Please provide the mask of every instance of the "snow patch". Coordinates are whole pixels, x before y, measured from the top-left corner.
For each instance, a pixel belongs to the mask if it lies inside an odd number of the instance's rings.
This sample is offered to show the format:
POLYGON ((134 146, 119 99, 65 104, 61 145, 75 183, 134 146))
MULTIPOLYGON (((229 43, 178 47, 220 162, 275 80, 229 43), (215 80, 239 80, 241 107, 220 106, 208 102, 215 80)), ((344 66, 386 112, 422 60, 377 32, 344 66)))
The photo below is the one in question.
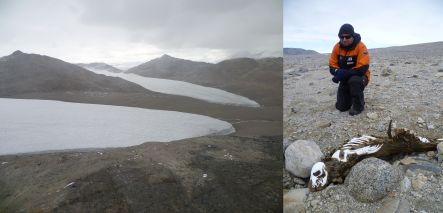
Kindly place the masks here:
POLYGON ((231 105, 253 107, 261 107, 258 103, 248 98, 235 94, 222 90, 210 87, 201 86, 196 84, 180 81, 164 79, 144 77, 136 74, 118 73, 114 73, 103 70, 89 68, 85 68, 97 74, 102 74, 106 76, 114 77, 118 77, 134 83, 139 85, 149 90, 162 93, 189 97, 198 99, 213 103, 231 105))

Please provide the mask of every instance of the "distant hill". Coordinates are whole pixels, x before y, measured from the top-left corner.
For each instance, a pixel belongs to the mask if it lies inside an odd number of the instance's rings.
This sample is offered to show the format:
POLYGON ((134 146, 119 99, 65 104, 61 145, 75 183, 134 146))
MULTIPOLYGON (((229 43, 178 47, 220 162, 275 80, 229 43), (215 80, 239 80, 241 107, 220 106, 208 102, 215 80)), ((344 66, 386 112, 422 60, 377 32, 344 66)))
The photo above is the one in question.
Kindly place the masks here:
POLYGON ((133 73, 148 77, 160 78, 183 81, 221 89, 251 98, 257 101, 261 104, 281 104, 282 98, 282 70, 283 62, 282 58, 266 58, 262 59, 240 58, 226 60, 215 64, 186 60, 172 57, 167 55, 162 56, 130 69, 125 73, 133 73))
POLYGON ((84 68, 88 69, 92 69, 105 70, 110 72, 117 73, 123 72, 123 71, 119 69, 105 63, 89 63, 87 64, 83 63, 79 63, 75 65, 77 65, 84 68))
POLYGON ((126 73, 132 73, 137 74, 148 77, 161 78, 178 80, 189 79, 194 79, 199 76, 193 76, 203 73, 208 72, 213 65, 209 63, 199 62, 176 58, 165 54, 165 55, 142 64, 127 70, 126 73))
POLYGON ((313 50, 307 50, 300 48, 284 48, 283 51, 284 55, 298 55, 315 54, 321 54, 313 50))
POLYGON ((406 56, 417 55, 417 57, 425 56, 426 57, 431 57, 440 56, 443 50, 443 42, 430 42, 432 43, 412 44, 413 45, 396 46, 381 48, 377 48, 369 49, 369 54, 374 53, 380 55, 386 55, 395 54, 401 56, 406 56))
POLYGON ((58 59, 42 55, 34 54, 27 54, 20 51, 16 51, 10 55, 0 58, 0 96, 11 96, 19 94, 38 92, 82 91, 117 92, 146 92, 147 90, 140 86, 119 78, 114 78, 96 74, 76 65, 68 63, 58 59))

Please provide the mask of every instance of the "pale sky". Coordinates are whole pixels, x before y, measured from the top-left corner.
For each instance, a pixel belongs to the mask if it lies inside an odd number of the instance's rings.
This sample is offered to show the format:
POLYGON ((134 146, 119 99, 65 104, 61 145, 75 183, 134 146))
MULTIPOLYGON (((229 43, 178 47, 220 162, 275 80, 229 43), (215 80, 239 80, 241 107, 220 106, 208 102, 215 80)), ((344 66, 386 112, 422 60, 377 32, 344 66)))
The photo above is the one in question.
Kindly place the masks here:
POLYGON ((328 0, 284 0, 283 4, 284 10, 283 14, 284 18, 284 39, 283 43, 284 47, 288 47, 308 49, 323 53, 330 53, 334 44, 338 41, 338 32, 341 25, 345 23, 349 23, 354 26, 355 32, 360 34, 364 43, 369 48, 374 48, 443 41, 443 1, 439 0, 393 0, 389 1, 379 0, 358 1, 328 0))
POLYGON ((221 1, 203 0, 50 0, 0 0, 0 57, 11 54, 15 50, 46 55, 74 63, 104 62, 114 65, 130 64, 135 65, 166 54, 176 57, 199 61, 214 62, 235 57, 251 57, 256 58, 272 56, 281 56, 282 38, 282 2, 273 0, 225 0, 221 1))

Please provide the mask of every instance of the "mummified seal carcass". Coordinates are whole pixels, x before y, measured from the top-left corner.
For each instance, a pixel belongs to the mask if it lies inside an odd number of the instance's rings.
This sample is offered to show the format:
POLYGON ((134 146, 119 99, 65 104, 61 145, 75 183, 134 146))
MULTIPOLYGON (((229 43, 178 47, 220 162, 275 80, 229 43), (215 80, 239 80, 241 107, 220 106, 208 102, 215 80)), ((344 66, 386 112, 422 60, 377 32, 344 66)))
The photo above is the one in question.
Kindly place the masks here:
POLYGON ((443 141, 443 139, 429 139, 418 136, 412 131, 405 128, 401 129, 394 129, 394 136, 391 135, 392 120, 389 124, 388 132, 388 136, 386 137, 369 136, 365 135, 361 137, 351 139, 350 141, 344 144, 338 149, 334 151, 332 155, 325 157, 322 162, 315 163, 311 170, 310 180, 308 186, 310 191, 318 191, 324 189, 331 183, 342 183, 349 172, 353 165, 367 157, 385 157, 403 153, 421 152, 435 150, 438 143, 443 141))

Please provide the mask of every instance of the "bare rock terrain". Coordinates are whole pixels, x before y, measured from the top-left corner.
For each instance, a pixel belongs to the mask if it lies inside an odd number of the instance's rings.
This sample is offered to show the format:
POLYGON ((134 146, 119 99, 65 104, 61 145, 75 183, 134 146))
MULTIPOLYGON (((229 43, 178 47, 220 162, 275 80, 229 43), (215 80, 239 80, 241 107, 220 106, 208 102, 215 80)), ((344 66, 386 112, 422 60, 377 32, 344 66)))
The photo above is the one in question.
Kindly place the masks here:
MULTIPOLYGON (((284 94, 283 111, 284 140, 288 143, 298 140, 311 140, 317 142, 322 152, 326 154, 344 142, 359 135, 386 135, 389 120, 393 120, 394 127, 411 129, 421 136, 431 138, 443 138, 443 42, 430 43, 368 50, 372 61, 370 67, 372 78, 365 90, 365 111, 357 116, 351 116, 346 112, 339 112, 335 107, 337 85, 331 81, 332 77, 329 73, 328 63, 329 55, 325 54, 297 55, 284 55, 284 94)), ((416 153, 409 155, 395 156, 389 159, 385 159, 404 173, 406 177, 402 186, 392 191, 384 198, 378 201, 370 203, 359 202, 351 196, 345 185, 332 185, 321 191, 308 194, 303 201, 303 209, 309 212, 374 212, 390 208, 395 210, 389 212, 406 208, 407 212, 441 212, 443 204, 443 182, 442 165, 434 151, 429 153, 416 153), (402 162, 399 161, 408 158, 415 159, 414 163, 402 162), (410 182, 414 183, 415 187, 410 187, 410 182)), ((284 170, 284 182, 285 192, 299 188, 305 188, 307 180, 295 177, 284 170)))
MULTIPOLYGON (((210 136, 163 143, 149 142, 133 147, 93 150, 70 150, 54 153, 34 153, 0 156, 0 212, 86 212, 90 211, 105 212, 279 212, 282 208, 281 179, 282 156, 281 152, 282 134, 282 101, 281 74, 282 60, 271 61, 271 68, 264 71, 280 75, 280 80, 272 82, 267 86, 271 87, 280 84, 280 86, 265 92, 260 82, 247 83, 247 73, 236 81, 239 90, 251 91, 263 100, 261 107, 245 107, 215 104, 191 98, 152 92, 125 80, 98 75, 77 66, 50 57, 18 52, 0 59, 0 87, 0 97, 7 98, 39 99, 124 106, 185 112, 206 115, 229 122, 235 127, 236 133, 226 136, 210 136)), ((220 78, 220 86, 226 78, 220 78)), ((230 64, 236 68, 235 60, 230 64)))
POLYGON ((282 209, 281 174, 282 156, 274 154, 280 152, 281 137, 272 137, 250 138, 231 136, 216 136, 187 139, 178 141, 159 143, 151 142, 136 146, 124 148, 76 151, 66 152, 0 156, 0 212, 174 212, 278 212, 282 209))

